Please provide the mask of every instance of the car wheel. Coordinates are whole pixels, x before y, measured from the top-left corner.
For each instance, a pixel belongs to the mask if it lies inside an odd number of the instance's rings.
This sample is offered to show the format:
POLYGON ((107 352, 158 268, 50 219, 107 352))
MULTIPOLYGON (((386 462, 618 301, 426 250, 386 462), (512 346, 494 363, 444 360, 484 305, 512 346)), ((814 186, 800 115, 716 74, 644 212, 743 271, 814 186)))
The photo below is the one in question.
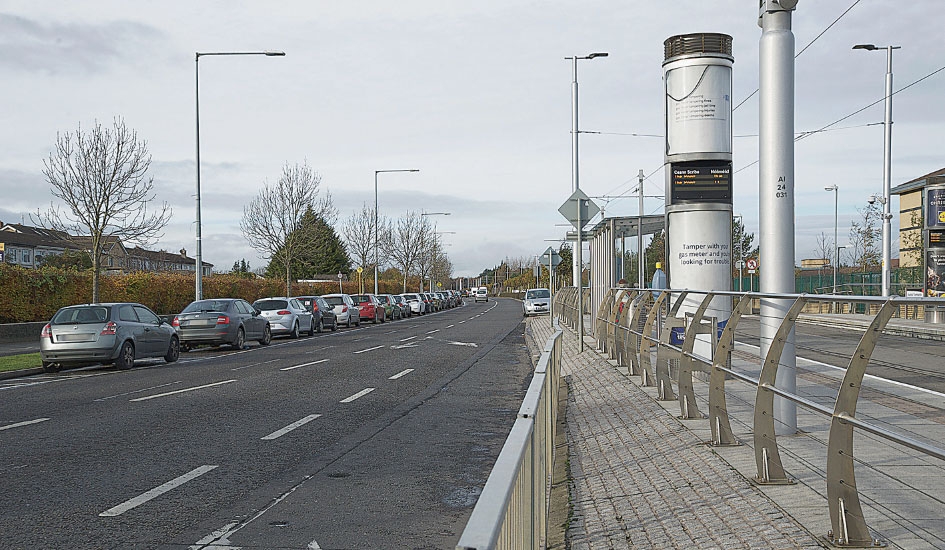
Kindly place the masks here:
POLYGON ((346 325, 347 328, 351 328, 352 324, 351 316, 349 314, 346 325))
POLYGON ((135 356, 135 352, 134 345, 129 340, 123 343, 118 356, 114 364, 115 364, 116 368, 122 370, 126 370, 131 368, 134 362, 135 356))
POLYGON ((361 323, 361 321, 360 316, 355 324, 356 327, 360 327, 361 323))
POLYGON ((300 334, 298 323, 294 323, 292 329, 290 333, 290 338, 295 339, 299 338, 299 334, 300 334))
POLYGON ((337 331, 338 327, 338 326, 337 317, 331 328, 332 333, 333 332, 337 331))
POLYGON ((263 346, 268 346, 271 342, 271 326, 267 323, 264 329, 263 334, 263 338, 258 342, 263 346))
POLYGON ((316 331, 318 333, 322 333, 323 331, 323 321, 324 320, 320 319, 317 324, 316 331))
POLYGON ((372 323, 377 325, 378 321, 378 314, 376 311, 372 319, 372 323))
POLYGON ((55 363, 43 361, 42 364, 43 371, 47 373, 53 373, 61 371, 61 366, 55 363))
MULTIPOLYGON (((310 326, 308 332, 308 336, 313 336, 315 333, 315 322, 313 317, 311 320, 310 318, 310 326)), ((317 331, 321 333, 321 330, 317 331)))
POLYGON ((244 348, 245 342, 245 332, 243 327, 239 327, 236 338, 231 345, 233 348, 239 350, 244 348))
POLYGON ((180 345, 179 340, 176 336, 172 337, 167 352, 164 357, 164 360, 168 363, 176 362, 179 358, 180 352, 180 345))

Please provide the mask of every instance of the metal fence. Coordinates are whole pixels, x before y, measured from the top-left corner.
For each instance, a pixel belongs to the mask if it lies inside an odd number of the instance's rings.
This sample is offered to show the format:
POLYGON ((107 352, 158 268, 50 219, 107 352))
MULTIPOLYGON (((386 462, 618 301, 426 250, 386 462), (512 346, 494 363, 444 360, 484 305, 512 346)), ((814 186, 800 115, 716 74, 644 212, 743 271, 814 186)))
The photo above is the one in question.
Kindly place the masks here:
MULTIPOLYGON (((660 400, 679 400, 681 419, 702 419, 693 388, 693 372, 708 374, 708 417, 714 446, 738 445, 726 406, 726 379, 732 379, 756 386, 752 431, 757 472, 754 482, 771 485, 792 483, 783 468, 776 433, 775 395, 829 419, 826 466, 826 487, 831 529, 826 536, 831 544, 842 547, 869 547, 882 545, 872 537, 863 514, 855 475, 854 428, 935 458, 945 460, 945 448, 855 417, 865 371, 879 339, 890 320, 916 308, 935 309, 945 308, 945 299, 854 297, 721 292, 684 290, 612 289, 606 295, 591 326, 600 350, 642 380, 643 386, 655 386, 660 400), (849 310, 863 312, 873 317, 855 349, 849 353, 848 364, 831 406, 775 385, 786 343, 793 345, 795 325, 800 315, 849 310), (782 318, 757 320, 778 325, 756 378, 730 368, 738 323, 757 310, 760 300, 790 304, 782 318), (841 307, 855 302, 856 308, 841 307)), ((576 288, 559 291, 554 309, 570 327, 576 327, 576 288)))
POLYGON ((457 545, 458 549, 530 549, 546 547, 547 523, 554 458, 554 447, 561 359, 562 332, 555 318, 553 325, 555 332, 546 342, 514 424, 457 545))

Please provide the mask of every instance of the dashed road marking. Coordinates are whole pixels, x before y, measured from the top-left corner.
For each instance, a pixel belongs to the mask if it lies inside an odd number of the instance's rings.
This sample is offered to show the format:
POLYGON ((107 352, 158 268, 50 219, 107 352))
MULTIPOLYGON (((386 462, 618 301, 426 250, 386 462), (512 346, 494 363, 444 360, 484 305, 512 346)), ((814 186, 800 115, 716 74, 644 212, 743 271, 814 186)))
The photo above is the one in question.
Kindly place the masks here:
POLYGON ((49 418, 40 418, 32 420, 16 423, 3 426, 0 426, 0 431, 31 425, 36 424, 50 420, 49 418))
POLYGON ((135 394, 153 390, 160 388, 183 383, 183 381, 177 381, 169 383, 160 385, 132 391, 105 397, 93 400, 96 402, 100 402, 119 397, 122 397, 135 394))
POLYGON ((288 371, 300 368, 317 364, 323 363, 328 361, 328 359, 322 359, 315 361, 301 364, 293 366, 281 368, 280 371, 288 371))
POLYGON ((382 345, 381 346, 377 346, 362 350, 354 352, 352 353, 355 354, 359 354, 379 349, 386 347, 382 345))
POLYGON ((235 382, 237 381, 232 379, 225 381, 188 388, 144 397, 128 400, 131 402, 137 402, 173 395, 197 390, 221 385, 235 382))
POLYGON ((204 465, 142 494, 99 514, 102 517, 111 517, 118 516, 124 513, 182 485, 187 482, 197 478, 218 467, 217 465, 204 465))
POLYGON ((414 369, 406 369, 402 371, 390 377, 389 376, 389 380, 395 380, 400 378, 414 371, 414 369))
POLYGON ((374 391, 376 388, 367 388, 351 396, 340 401, 340 403, 349 403, 354 401, 374 391))
POLYGON ((281 429, 261 438, 263 440, 274 440, 318 418, 323 415, 317 414, 311 414, 281 429))

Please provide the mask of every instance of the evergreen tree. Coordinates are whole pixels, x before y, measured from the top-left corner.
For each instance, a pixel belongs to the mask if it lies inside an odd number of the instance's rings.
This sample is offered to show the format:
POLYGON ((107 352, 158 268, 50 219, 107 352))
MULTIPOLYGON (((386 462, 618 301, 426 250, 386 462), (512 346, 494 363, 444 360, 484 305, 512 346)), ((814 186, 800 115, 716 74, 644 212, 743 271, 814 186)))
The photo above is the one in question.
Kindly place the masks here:
MULTIPOLYGON (((310 232, 315 237, 312 241, 314 245, 300 252, 292 261, 291 269, 296 279, 313 279, 320 275, 333 275, 338 272, 347 273, 351 271, 351 262, 344 245, 332 226, 322 218, 317 216, 310 207, 303 215, 298 231, 310 232)), ((271 261, 266 270, 266 277, 280 277, 284 271, 284 266, 278 262, 271 261)))

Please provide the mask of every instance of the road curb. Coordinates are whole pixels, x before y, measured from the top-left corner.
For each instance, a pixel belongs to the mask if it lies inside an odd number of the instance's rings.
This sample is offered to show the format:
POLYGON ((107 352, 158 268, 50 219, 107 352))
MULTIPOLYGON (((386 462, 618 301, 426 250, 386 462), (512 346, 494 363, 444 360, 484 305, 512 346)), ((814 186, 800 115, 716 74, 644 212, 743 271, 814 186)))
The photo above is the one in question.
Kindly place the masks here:
POLYGON ((18 378, 22 377, 35 375, 44 373, 44 370, 40 367, 36 367, 32 368, 22 369, 10 371, 0 372, 0 380, 4 380, 18 378))

